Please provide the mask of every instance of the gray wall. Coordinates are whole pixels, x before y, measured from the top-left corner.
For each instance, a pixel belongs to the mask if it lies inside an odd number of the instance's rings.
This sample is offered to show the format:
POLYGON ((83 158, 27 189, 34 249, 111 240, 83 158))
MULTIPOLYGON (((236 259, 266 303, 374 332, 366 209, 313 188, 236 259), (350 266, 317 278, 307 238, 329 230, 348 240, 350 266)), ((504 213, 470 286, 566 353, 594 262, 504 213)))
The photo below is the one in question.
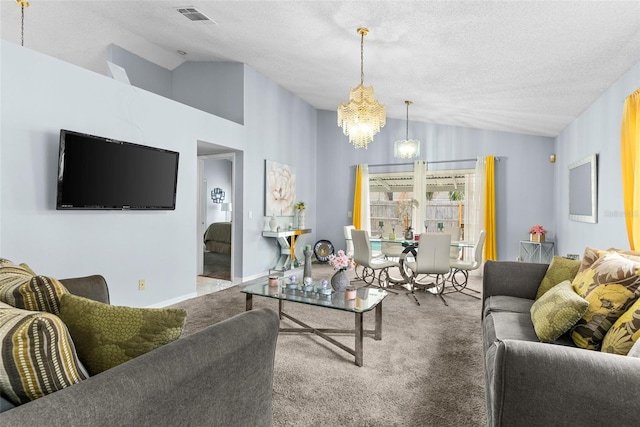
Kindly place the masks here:
MULTIPOLYGON (((12 44, 2 41, 1 56, 0 203, 0 256, 30 264, 38 272, 60 278, 99 273, 108 279, 114 304, 141 306, 166 303, 195 293, 196 252, 202 244, 197 225, 197 140, 219 145, 236 152, 234 256, 240 277, 247 279, 263 275, 280 253, 273 239, 260 237, 269 218, 264 216, 264 160, 268 159, 292 165, 297 171, 297 199, 307 202, 307 224, 314 231, 299 240, 298 256, 303 246, 327 238, 339 247, 345 244, 341 227, 352 222, 347 214, 352 208, 355 163, 393 163, 393 142, 405 135, 405 121, 391 119, 367 150, 355 150, 337 126, 334 111, 318 111, 246 65, 243 71, 244 126, 12 44), (180 151, 177 208, 171 212, 61 212, 55 210, 58 137, 60 127, 180 151), (137 291, 137 280, 147 279, 147 291, 137 291)), ((558 239, 559 253, 579 252, 584 245, 627 247, 623 220, 615 213, 622 208, 619 171, 619 129, 623 98, 640 86, 640 65, 636 65, 555 140, 551 138, 411 122, 410 136, 422 141, 422 158, 428 161, 454 160, 492 154, 500 158, 496 165, 497 222, 498 258, 516 259, 519 240, 526 239, 529 227, 540 222, 550 231, 549 239, 558 239), (596 150, 600 155, 600 222, 595 225, 571 222, 566 219, 566 165, 596 150), (552 165, 547 158, 555 151, 559 161, 552 165)), ((469 163, 446 166, 472 167, 469 163)))
POLYGON ((244 123, 243 91, 244 87, 244 64, 227 62, 186 62, 172 70, 172 99, 240 124, 244 123))
MULTIPOLYGON (((197 224, 197 140, 236 150, 234 259, 241 278, 251 278, 266 274, 279 252, 272 240, 260 237, 267 220, 263 217, 264 195, 264 161, 266 157, 298 168, 298 198, 313 202, 315 187, 316 110, 247 66, 244 73, 244 102, 249 106, 243 126, 146 91, 18 46, 2 41, 0 52, 2 99, 0 141, 0 256, 19 262, 27 262, 39 273, 61 278, 99 273, 106 277, 114 304, 144 306, 168 303, 194 294, 197 269, 197 250, 203 246, 197 224), (58 141, 61 128, 180 151, 180 160, 176 211, 156 212, 55 211, 58 141), (147 280, 147 290, 138 292, 136 285, 141 277, 147 280)), ((311 228, 315 217, 311 208, 308 218, 311 228)))
POLYGON ((112 44, 108 46, 107 59, 125 69, 132 85, 174 100, 198 109, 235 122, 240 124, 244 123, 243 91, 244 87, 244 64, 228 62, 198 62, 188 61, 181 64, 173 70, 168 70, 142 58, 116 45, 112 44))
POLYGON ((556 171, 556 180, 553 193, 556 203, 556 222, 558 230, 558 248, 560 254, 573 253, 582 254, 587 246, 602 249, 612 247, 629 248, 623 206, 620 149, 620 132, 624 99, 640 87, 640 62, 638 62, 604 92, 596 101, 565 129, 561 133, 556 140, 557 161, 555 165, 556 171), (568 165, 593 153, 598 153, 598 222, 594 224, 569 220, 568 193, 568 165))
MULTIPOLYGON (((421 141, 421 159, 429 162, 467 159, 491 154, 500 158, 495 165, 497 242, 498 258, 504 260, 515 260, 519 252, 519 240, 528 238, 528 230, 535 224, 543 224, 550 232, 549 237, 553 239, 556 233, 554 210, 554 200, 550 193, 554 183, 554 166, 548 159, 554 148, 553 138, 503 132, 412 122, 409 129, 409 137, 421 141)), ((353 222, 346 213, 352 210, 355 165, 361 163, 375 164, 396 163, 406 163, 408 159, 394 159, 393 154, 393 142, 404 137, 406 133, 406 121, 390 119, 366 150, 353 148, 336 124, 336 113, 332 111, 318 111, 318 165, 317 220, 318 238, 331 240, 336 248, 345 248, 342 227, 353 222)), ((475 168, 475 162, 431 164, 428 169, 448 169, 475 168)), ((384 172, 384 168, 372 168, 369 172, 384 172)))
POLYGON ((146 90, 168 98, 172 98, 172 72, 132 53, 116 45, 112 44, 108 46, 107 53, 108 60, 115 64, 120 66, 126 70, 129 80, 132 85, 146 90))

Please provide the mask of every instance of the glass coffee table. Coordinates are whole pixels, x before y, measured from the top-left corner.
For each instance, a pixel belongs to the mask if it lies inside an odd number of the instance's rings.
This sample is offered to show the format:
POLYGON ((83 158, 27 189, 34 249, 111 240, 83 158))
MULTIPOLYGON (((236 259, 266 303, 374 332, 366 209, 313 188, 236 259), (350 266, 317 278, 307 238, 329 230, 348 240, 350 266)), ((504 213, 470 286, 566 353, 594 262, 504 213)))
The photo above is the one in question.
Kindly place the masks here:
POLYGON ((277 286, 270 286, 266 283, 250 285, 241 290, 246 294, 246 311, 252 310, 253 304, 253 296, 260 296, 279 300, 279 319, 286 318, 299 325, 299 328, 280 328, 280 332, 299 333, 313 333, 354 356, 356 366, 363 366, 363 339, 364 335, 371 336, 376 340, 382 340, 382 302, 388 294, 384 289, 360 288, 356 290, 356 298, 347 300, 344 292, 332 291, 330 295, 322 295, 322 288, 319 282, 314 282, 312 291, 304 291, 300 284, 295 288, 288 288, 280 282, 277 286), (355 326, 354 330, 346 329, 332 329, 312 327, 284 312, 284 301, 287 301, 355 313, 355 326), (353 334, 355 338, 355 348, 350 348, 327 334, 353 334), (363 313, 375 309, 375 330, 365 330, 363 323, 363 313))

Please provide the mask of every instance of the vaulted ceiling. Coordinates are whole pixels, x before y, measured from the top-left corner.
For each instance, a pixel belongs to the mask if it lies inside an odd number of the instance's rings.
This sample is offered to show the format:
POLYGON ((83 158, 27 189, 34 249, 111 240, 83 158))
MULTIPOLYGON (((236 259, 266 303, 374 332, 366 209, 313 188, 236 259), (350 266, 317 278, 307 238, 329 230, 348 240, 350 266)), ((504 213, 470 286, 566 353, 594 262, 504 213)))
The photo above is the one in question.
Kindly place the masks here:
MULTIPOLYGON (((410 120, 549 136, 555 136, 640 59, 640 1, 198 1, 68 1, 34 0, 25 11, 24 46, 106 75, 106 49, 111 42, 170 70, 186 61, 231 61, 245 63, 319 109, 334 110, 340 102, 347 102, 349 89, 360 83, 360 38, 355 28, 366 25, 371 31, 364 41, 364 84, 374 86, 377 99, 387 106, 387 117, 405 119, 405 100, 412 100, 410 120), (216 22, 192 22, 175 9, 191 5, 216 22)), ((21 11, 14 0, 0 2, 1 38, 20 44, 21 37, 21 11)))

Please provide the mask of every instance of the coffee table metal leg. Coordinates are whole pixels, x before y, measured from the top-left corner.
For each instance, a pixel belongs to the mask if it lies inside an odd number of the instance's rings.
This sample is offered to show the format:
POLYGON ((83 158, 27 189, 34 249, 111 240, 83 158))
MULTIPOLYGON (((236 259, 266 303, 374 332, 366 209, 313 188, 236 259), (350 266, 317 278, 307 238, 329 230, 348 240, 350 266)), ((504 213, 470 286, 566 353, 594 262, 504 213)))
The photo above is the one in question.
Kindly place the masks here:
POLYGON ((251 311, 252 309, 252 305, 253 295, 248 293, 246 295, 246 311, 251 311))
POLYGON ((363 366, 363 313, 355 313, 355 362, 357 366, 363 366))
POLYGON ((283 300, 280 299, 279 302, 279 312, 278 312, 280 320, 282 320, 283 316, 283 300))
POLYGON ((377 340, 381 340, 382 338, 382 302, 381 302, 376 306, 375 311, 375 326, 374 339, 377 340))

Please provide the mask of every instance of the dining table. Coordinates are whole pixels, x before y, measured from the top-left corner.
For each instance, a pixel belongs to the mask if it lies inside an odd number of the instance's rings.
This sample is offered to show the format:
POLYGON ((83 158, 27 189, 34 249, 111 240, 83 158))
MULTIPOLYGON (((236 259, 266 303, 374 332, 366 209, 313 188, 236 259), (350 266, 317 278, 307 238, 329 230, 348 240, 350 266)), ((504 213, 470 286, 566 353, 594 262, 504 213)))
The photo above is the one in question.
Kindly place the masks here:
MULTIPOLYGON (((394 275, 392 270, 381 274, 380 282, 386 282, 392 286, 404 286, 409 285, 412 281, 413 272, 406 267, 405 261, 415 259, 419 245, 419 234, 413 239, 392 239, 379 236, 373 236, 369 239, 373 246, 379 244, 381 248, 383 243, 392 244, 400 244, 404 249, 399 255, 398 259, 400 276, 394 275)), ((466 240, 451 240, 451 248, 475 248, 476 242, 466 240)), ((455 290, 464 289, 463 282, 458 283, 452 270, 449 274, 445 278, 445 282, 450 282, 453 286, 455 290)))

